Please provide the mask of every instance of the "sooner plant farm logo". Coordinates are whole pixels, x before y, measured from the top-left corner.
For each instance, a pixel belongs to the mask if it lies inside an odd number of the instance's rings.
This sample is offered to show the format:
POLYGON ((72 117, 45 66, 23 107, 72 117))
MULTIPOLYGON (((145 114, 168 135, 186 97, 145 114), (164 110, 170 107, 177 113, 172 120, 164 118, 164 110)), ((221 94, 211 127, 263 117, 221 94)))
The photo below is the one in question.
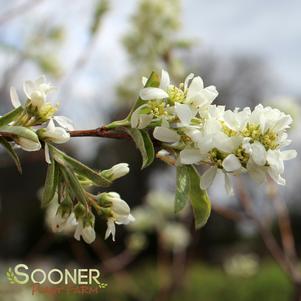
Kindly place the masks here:
POLYGON ((54 268, 47 271, 41 268, 30 269, 26 264, 18 264, 13 268, 9 267, 6 273, 6 276, 10 284, 27 285, 32 285, 32 295, 39 293, 51 295, 56 295, 61 293, 80 294, 95 294, 99 293, 101 289, 106 288, 107 284, 101 281, 101 275, 99 269, 64 269, 54 268))

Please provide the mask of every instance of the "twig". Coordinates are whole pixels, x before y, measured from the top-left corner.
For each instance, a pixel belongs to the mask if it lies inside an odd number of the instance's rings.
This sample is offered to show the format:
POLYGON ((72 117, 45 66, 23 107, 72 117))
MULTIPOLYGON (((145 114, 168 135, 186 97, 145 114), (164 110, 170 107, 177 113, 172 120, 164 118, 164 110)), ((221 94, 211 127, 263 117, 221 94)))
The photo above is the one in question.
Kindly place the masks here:
POLYGON ((277 192, 277 188, 274 182, 269 181, 268 185, 272 188, 272 193, 269 194, 270 198, 271 199, 276 212, 278 224, 280 232, 283 247, 285 252, 290 259, 296 263, 298 262, 297 254, 295 244, 294 237, 292 229, 291 222, 287 206, 285 201, 279 199, 277 192))
POLYGON ((294 283, 299 283, 300 281, 299 274, 295 267, 283 251, 277 242, 272 233, 261 221, 253 211, 251 205, 252 201, 248 195, 242 181, 239 179, 239 185, 237 185, 238 189, 239 200, 246 213, 253 221, 258 228, 258 230, 267 248, 273 257, 280 266, 291 278, 294 283))
POLYGON ((71 137, 101 137, 105 138, 122 139, 130 139, 130 137, 128 134, 114 131, 110 130, 108 130, 104 127, 99 127, 99 128, 88 130, 81 130, 71 131, 69 132, 71 137))

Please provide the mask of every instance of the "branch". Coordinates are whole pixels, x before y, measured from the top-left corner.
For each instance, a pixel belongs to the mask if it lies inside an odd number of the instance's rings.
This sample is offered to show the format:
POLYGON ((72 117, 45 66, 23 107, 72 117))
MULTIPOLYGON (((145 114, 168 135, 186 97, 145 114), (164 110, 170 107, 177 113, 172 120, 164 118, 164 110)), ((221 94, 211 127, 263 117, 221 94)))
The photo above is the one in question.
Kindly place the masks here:
POLYGON ((238 192, 239 197, 238 198, 242 206, 246 213, 253 221, 255 225, 256 225, 265 245, 275 260, 286 273, 290 276, 294 283, 300 283, 300 278, 299 274, 294 265, 286 255, 281 248, 277 242, 271 231, 263 224, 260 218, 253 212, 252 207, 252 201, 246 191, 246 189, 243 184, 243 181, 239 179, 238 192))
POLYGON ((81 130, 69 131, 71 137, 101 137, 105 138, 122 139, 129 139, 131 138, 128 134, 120 132, 112 131, 114 130, 109 130, 104 127, 99 127, 99 128, 88 130, 81 130))

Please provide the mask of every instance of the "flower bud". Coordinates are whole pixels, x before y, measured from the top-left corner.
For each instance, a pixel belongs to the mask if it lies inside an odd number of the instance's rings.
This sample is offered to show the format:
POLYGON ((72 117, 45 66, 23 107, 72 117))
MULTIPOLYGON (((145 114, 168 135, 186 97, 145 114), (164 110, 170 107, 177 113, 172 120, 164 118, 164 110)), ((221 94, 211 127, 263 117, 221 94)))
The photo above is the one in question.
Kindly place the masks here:
POLYGON ((74 211, 73 209, 76 219, 78 220, 82 219, 86 214, 86 209, 84 205, 80 203, 77 203, 74 208, 74 211))
POLYGON ((15 141, 23 150, 28 151, 37 151, 41 149, 41 145, 40 142, 31 140, 23 137, 19 137, 15 139, 15 141))
POLYGON ((70 135, 64 128, 55 126, 53 121, 52 118, 49 122, 47 127, 39 130, 38 133, 39 137, 44 140, 53 142, 59 144, 65 143, 66 142, 70 139, 70 135))
POLYGON ((124 176, 129 173, 129 165, 126 163, 120 163, 116 165, 115 165, 110 169, 102 171, 101 174, 102 176, 106 178, 110 181, 113 181, 124 176))

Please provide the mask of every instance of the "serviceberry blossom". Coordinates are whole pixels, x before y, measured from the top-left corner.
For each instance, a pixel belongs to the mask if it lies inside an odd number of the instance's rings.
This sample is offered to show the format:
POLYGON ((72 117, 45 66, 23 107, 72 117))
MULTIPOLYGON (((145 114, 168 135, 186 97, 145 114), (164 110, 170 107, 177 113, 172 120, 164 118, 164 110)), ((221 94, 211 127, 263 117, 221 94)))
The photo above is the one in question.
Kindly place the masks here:
POLYGON ((127 203, 123 200, 121 199, 119 194, 115 192, 109 192, 107 193, 103 193, 99 195, 99 203, 103 203, 107 204, 108 207, 109 205, 109 210, 110 212, 107 221, 107 228, 105 236, 105 240, 106 239, 111 235, 112 235, 112 240, 115 241, 115 235, 116 231, 115 224, 122 225, 120 224, 124 224, 126 225, 135 220, 135 219, 130 213, 130 208, 127 203))
MULTIPOLYGON (((140 90, 139 97, 146 102, 133 112, 131 122, 132 127, 142 128, 147 127, 154 128, 153 137, 162 142, 162 148, 172 152, 175 156, 178 164, 205 164, 210 166, 201 177, 200 185, 202 189, 208 189, 218 172, 224 175, 226 191, 230 194, 234 193, 231 183, 231 177, 244 173, 249 173, 251 177, 259 183, 265 182, 267 176, 271 177, 277 184, 286 185, 283 177, 284 167, 284 161, 295 158, 297 154, 295 150, 282 150, 292 142, 288 138, 287 130, 291 127, 292 120, 291 116, 268 106, 258 105, 252 110, 248 107, 242 109, 226 110, 225 106, 218 106, 211 104, 219 94, 214 86, 204 87, 203 81, 200 77, 189 74, 183 83, 177 86, 171 84, 168 73, 162 70, 159 87, 145 87, 140 90)), ((146 79, 142 79, 145 84, 146 79)))

